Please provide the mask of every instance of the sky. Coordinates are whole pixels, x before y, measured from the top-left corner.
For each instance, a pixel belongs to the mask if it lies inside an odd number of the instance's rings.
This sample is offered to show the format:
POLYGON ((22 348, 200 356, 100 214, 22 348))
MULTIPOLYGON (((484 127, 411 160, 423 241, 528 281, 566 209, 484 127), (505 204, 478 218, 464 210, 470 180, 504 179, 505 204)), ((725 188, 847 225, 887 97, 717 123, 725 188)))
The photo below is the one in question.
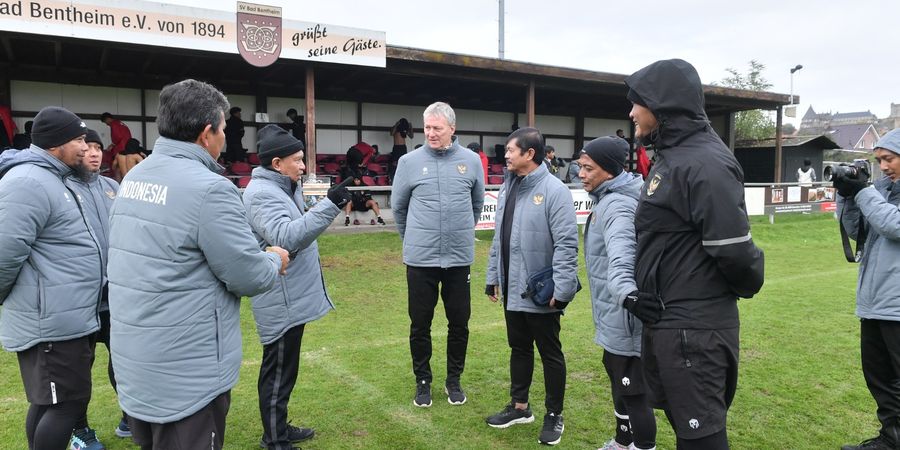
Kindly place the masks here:
MULTIPOLYGON (((639 0, 635 1, 575 0, 505 0, 505 59, 615 73, 629 74, 659 59, 683 58, 695 66, 705 84, 721 81, 731 67, 745 73, 751 59, 766 65, 763 75, 772 85, 769 91, 791 94, 791 67, 804 65, 793 77, 793 93, 800 97, 796 123, 811 104, 818 113, 870 111, 880 118, 888 116, 891 102, 900 103, 900 58, 896 57, 900 36, 895 32, 900 11, 900 0, 858 0, 851 2, 800 0, 757 0, 741 2, 702 0, 639 0)), ((387 44, 490 57, 498 57, 498 0, 406 0, 376 1, 350 0, 306 1, 263 0, 253 2, 282 7, 284 19, 385 31, 387 44)), ((209 0, 163 0, 168 3, 209 9, 209 0)), ((214 8, 228 10, 227 4, 219 3, 214 8)))

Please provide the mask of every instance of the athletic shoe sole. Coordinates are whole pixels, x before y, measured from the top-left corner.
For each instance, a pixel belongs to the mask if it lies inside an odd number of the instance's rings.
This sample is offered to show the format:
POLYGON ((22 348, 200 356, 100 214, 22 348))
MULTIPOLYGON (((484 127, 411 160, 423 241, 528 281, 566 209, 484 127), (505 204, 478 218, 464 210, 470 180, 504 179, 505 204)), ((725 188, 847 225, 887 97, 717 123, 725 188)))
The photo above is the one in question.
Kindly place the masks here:
POLYGON ((450 399, 449 395, 449 391, 445 386, 445 394, 448 395, 448 399, 447 397, 448 402, 452 405, 461 405, 466 403, 467 399, 467 398, 464 394, 463 399, 463 400, 459 402, 454 402, 450 399))
POLYGON ((121 438, 128 438, 132 437, 132 433, 129 429, 129 431, 121 430, 120 428, 116 428, 115 431, 116 436, 120 437, 121 438))
POLYGON ((500 429, 504 429, 516 424, 526 424, 534 422, 534 415, 528 417, 515 419, 511 421, 504 424, 495 424, 487 423, 491 427, 500 429))
POLYGON ((563 426, 560 435, 560 437, 553 441, 548 442, 544 442, 539 439, 538 442, 539 444, 550 445, 556 445, 560 443, 561 442, 562 432, 564 432, 565 427, 563 426))
POLYGON ((417 407, 423 408, 427 408, 432 406, 432 402, 430 401, 426 404, 420 404, 413 400, 413 405, 417 407))

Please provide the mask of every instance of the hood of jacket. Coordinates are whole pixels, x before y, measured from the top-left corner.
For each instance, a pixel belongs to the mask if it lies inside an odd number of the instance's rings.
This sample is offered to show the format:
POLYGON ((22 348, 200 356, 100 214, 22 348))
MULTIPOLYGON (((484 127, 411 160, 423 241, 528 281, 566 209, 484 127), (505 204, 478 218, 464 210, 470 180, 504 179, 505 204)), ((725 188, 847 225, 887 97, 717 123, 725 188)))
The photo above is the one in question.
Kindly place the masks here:
POLYGON ((672 59, 655 62, 643 68, 626 78, 625 84, 639 96, 654 115, 659 123, 659 127, 641 140, 646 145, 654 145, 661 150, 677 145, 687 137, 710 126, 705 110, 705 102, 702 85, 699 75, 692 65, 680 59, 672 59))
POLYGON ((253 169, 251 176, 254 179, 261 179, 270 181, 274 183, 290 197, 294 196, 296 188, 300 188, 300 184, 295 184, 290 178, 274 170, 269 169, 262 166, 260 166, 253 169))
POLYGON ((596 205, 605 196, 612 193, 618 193, 632 198, 636 200, 640 199, 641 188, 644 182, 640 174, 623 171, 611 180, 606 181, 589 193, 589 197, 593 200, 596 205))

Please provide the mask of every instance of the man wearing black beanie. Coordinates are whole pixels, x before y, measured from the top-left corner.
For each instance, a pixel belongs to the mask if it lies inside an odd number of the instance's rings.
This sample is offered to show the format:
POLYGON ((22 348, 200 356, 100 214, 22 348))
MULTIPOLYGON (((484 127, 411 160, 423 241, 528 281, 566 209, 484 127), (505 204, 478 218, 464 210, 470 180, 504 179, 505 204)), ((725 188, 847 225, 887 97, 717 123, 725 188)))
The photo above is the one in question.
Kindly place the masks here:
POLYGON ((25 421, 25 429, 29 449, 67 448, 76 421, 85 417, 91 394, 91 371, 95 333, 99 328, 97 312, 103 278, 101 246, 85 215, 84 207, 68 178, 85 157, 87 128, 80 118, 64 108, 48 107, 41 110, 34 119, 32 147, 14 154, 7 151, 0 160, 0 212, 5 231, 0 234, 0 303, 4 304, 0 318, 0 341, 7 351, 16 352, 26 397, 30 405, 25 421))
POLYGON ((635 137, 644 145, 654 145, 657 154, 656 161, 643 188, 635 217, 637 246, 634 271, 637 288, 642 292, 658 295, 665 304, 657 321, 642 317, 638 311, 652 310, 656 299, 638 298, 630 309, 645 325, 642 337, 642 360, 653 406, 664 410, 676 434, 678 449, 727 449, 726 415, 737 388, 739 337, 738 297, 752 297, 763 285, 763 252, 753 244, 744 200, 743 173, 733 154, 712 129, 705 111, 705 101, 700 77, 692 65, 682 60, 675 59, 655 62, 626 78, 627 98, 634 104, 630 114, 635 126, 635 137))
POLYGON ((579 176, 594 205, 584 227, 584 246, 586 269, 590 283, 591 298, 595 328, 595 343, 603 348, 603 363, 610 380, 616 425, 616 436, 601 448, 608 450, 655 449, 656 424, 653 411, 649 404, 640 360, 642 327, 640 321, 625 320, 629 311, 640 319, 650 322, 658 320, 662 306, 653 296, 638 291, 633 275, 635 248, 634 215, 643 181, 640 175, 623 171, 630 149, 629 144, 622 138, 611 136, 594 139, 586 144, 578 161, 580 167, 579 176))
POLYGON ((253 312, 263 349, 258 382, 259 405, 263 428, 261 447, 277 450, 294 448, 291 443, 313 438, 314 430, 289 425, 287 406, 298 375, 301 343, 306 324, 322 317, 334 308, 325 288, 316 239, 331 223, 352 197, 345 186, 354 179, 350 178, 328 190, 327 198, 307 210, 300 181, 305 170, 303 144, 289 132, 275 125, 268 125, 259 131, 259 155, 262 166, 253 170, 251 180, 242 196, 249 221, 260 246, 280 246, 292 254, 284 280, 271 289, 252 298, 253 312))

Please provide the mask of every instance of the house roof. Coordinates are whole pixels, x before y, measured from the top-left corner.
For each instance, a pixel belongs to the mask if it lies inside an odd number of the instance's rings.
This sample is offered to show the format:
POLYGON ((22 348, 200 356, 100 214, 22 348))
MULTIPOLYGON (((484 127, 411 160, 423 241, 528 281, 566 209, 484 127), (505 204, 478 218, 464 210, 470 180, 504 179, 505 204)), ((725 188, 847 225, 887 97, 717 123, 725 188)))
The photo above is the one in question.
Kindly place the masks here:
MULTIPOLYGON (((782 138, 782 148, 785 149, 793 147, 798 147, 812 142, 815 145, 820 147, 824 150, 829 149, 837 149, 842 148, 833 139, 826 135, 808 135, 806 136, 800 136, 786 137, 782 138)), ((734 144, 736 149, 759 149, 774 148, 776 143, 776 138, 768 138, 770 139, 750 140, 738 141, 734 144)))
POLYGON ((814 110, 812 106, 810 105, 806 113, 803 115, 802 120, 811 120, 816 118, 817 114, 814 110))
POLYGON ((836 113, 832 116, 832 120, 851 119, 870 119, 876 116, 869 111, 863 112, 838 113, 836 113))
POLYGON ((868 131, 871 128, 877 140, 878 136, 872 124, 850 124, 848 125, 838 125, 832 126, 828 132, 832 140, 840 145, 840 148, 845 148, 850 149, 854 148, 868 131))

